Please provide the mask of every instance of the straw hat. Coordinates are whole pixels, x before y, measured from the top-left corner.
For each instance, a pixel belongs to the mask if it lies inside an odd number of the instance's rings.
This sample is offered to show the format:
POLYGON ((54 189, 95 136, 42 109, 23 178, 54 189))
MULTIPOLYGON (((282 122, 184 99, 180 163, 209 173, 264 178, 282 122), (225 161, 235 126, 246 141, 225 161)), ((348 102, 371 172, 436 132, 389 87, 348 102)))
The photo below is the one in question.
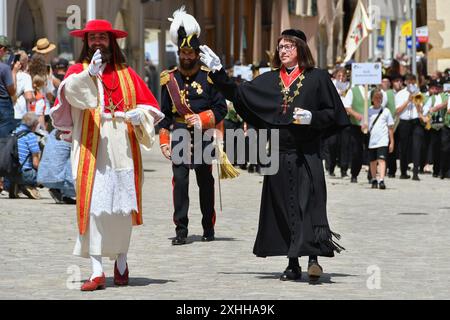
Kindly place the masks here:
POLYGON ((49 42, 49 41, 47 38, 43 38, 38 40, 36 45, 33 49, 33 51, 42 54, 46 54, 56 49, 56 45, 53 44, 49 42))

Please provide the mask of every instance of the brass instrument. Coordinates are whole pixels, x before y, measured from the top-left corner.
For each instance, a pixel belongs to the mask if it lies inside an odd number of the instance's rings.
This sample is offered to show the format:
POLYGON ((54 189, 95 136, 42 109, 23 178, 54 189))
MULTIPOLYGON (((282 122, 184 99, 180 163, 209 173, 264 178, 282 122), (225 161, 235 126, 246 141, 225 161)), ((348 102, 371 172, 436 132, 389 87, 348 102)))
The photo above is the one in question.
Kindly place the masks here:
POLYGON ((424 116, 423 115, 423 108, 425 100, 424 95, 419 92, 413 95, 413 97, 412 102, 415 106, 419 116, 419 118, 422 124, 425 128, 426 131, 431 130, 431 116, 429 113, 426 117, 424 116))

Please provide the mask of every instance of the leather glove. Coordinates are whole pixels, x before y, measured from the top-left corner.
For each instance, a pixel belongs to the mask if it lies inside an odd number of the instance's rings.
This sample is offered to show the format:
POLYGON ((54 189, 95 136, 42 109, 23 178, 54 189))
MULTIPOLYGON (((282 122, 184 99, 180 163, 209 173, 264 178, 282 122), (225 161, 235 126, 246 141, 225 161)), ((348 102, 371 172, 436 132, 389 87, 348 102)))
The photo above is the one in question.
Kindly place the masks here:
POLYGON ((99 73, 101 69, 103 63, 100 49, 98 49, 94 54, 89 66, 88 67, 88 71, 91 76, 97 76, 99 73))
POLYGON ((132 109, 134 110, 127 111, 125 114, 125 120, 129 122, 134 126, 139 126, 140 124, 141 126, 143 114, 142 116, 142 111, 138 109, 132 109))
POLYGON ((217 71, 220 71, 223 67, 220 59, 208 46, 204 45, 199 47, 201 51, 200 55, 200 59, 208 68, 212 70, 213 73, 217 71))
POLYGON ((310 111, 299 108, 296 108, 294 112, 294 116, 293 117, 297 124, 302 125, 310 125, 312 120, 312 114, 310 111))

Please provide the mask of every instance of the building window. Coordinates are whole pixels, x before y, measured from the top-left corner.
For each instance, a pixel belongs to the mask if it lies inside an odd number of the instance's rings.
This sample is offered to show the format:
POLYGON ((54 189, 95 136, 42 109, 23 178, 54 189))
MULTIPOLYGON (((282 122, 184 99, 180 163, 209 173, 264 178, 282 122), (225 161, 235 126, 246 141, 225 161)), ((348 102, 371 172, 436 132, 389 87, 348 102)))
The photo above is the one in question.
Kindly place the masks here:
POLYGON ((57 44, 59 58, 61 57, 70 61, 74 60, 74 38, 70 36, 69 31, 66 24, 66 17, 57 17, 57 36, 58 46, 57 44))
POLYGON ((318 12, 317 5, 317 0, 289 0, 289 11, 291 15, 301 16, 304 17, 310 17, 317 16, 318 12))

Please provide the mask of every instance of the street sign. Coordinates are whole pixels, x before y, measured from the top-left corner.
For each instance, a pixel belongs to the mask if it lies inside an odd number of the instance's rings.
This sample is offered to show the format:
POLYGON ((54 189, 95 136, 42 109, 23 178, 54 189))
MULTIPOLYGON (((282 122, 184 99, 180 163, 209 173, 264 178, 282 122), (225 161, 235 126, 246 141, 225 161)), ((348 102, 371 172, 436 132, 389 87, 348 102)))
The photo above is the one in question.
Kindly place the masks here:
POLYGON ((385 45, 385 40, 384 36, 378 36, 377 43, 377 48, 380 49, 384 49, 385 45))
POLYGON ((352 63, 352 85, 380 85, 382 82, 382 63, 352 63))
POLYGON ((408 36, 406 37, 412 36, 413 33, 412 32, 413 27, 412 26, 412 20, 410 20, 406 22, 401 26, 401 35, 404 36, 408 36))
MULTIPOLYGON (((412 37, 406 37, 407 45, 408 49, 412 49, 412 37)), ((418 38, 416 38, 416 47, 418 48, 420 47, 420 43, 418 38)))
POLYGON ((425 26, 417 28, 416 33, 417 38, 420 44, 421 43, 428 43, 429 41, 429 31, 427 26, 425 26))

